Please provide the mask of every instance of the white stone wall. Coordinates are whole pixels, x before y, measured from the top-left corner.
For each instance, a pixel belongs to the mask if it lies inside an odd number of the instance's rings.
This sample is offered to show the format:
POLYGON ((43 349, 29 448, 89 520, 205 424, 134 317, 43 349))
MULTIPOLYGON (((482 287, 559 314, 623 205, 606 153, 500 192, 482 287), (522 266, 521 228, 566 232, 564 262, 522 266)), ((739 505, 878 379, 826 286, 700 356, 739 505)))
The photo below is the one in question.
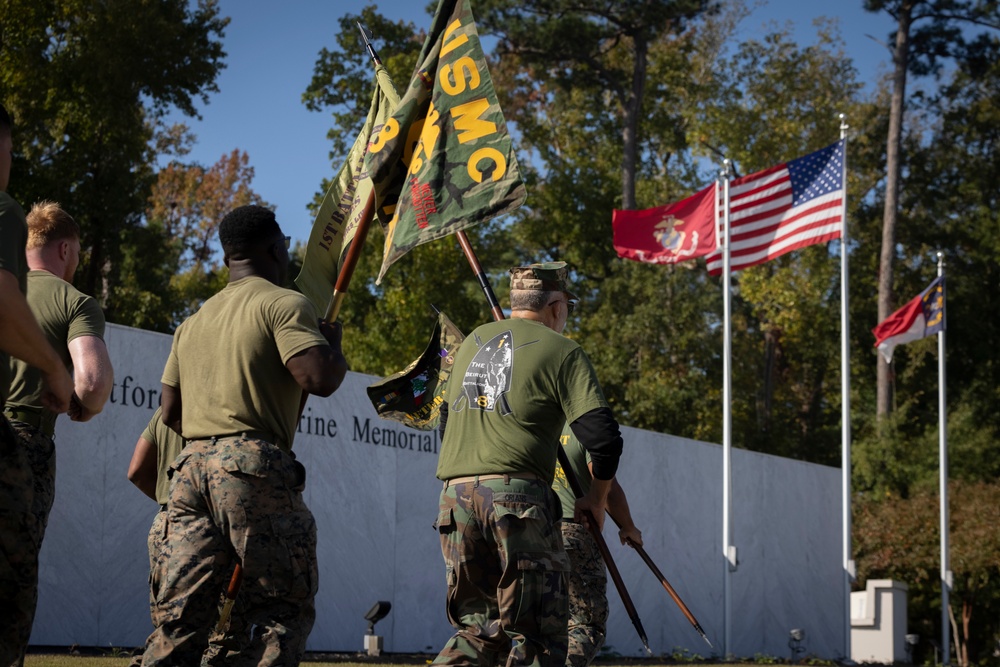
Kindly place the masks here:
MULTIPOLYGON (((318 651, 361 651, 367 624, 362 615, 378 600, 390 600, 393 610, 376 628, 389 652, 435 652, 452 633, 444 612, 445 581, 434 522, 440 484, 434 477, 438 443, 434 433, 420 432, 378 419, 364 392, 372 377, 350 372, 341 389, 329 399, 310 398, 294 449, 308 471, 306 500, 318 520, 320 582, 316 623, 307 648, 318 651)), ((141 646, 149 632, 146 533, 157 507, 125 479, 132 449, 158 401, 159 379, 171 343, 168 336, 109 324, 107 338, 117 377, 111 403, 91 423, 75 424, 62 417, 57 426, 57 494, 41 556, 39 607, 31 640, 34 645, 141 646)), ((759 653, 787 657, 788 630, 804 628, 807 653, 829 659, 842 655, 846 614, 840 559, 840 470, 734 449, 732 523, 741 566, 733 576, 733 652, 743 657, 759 653)), ((619 473, 648 552, 721 651, 723 625, 722 492, 722 451, 720 446, 625 428, 626 451, 619 473)), ((679 648, 707 656, 710 651, 636 553, 619 545, 610 520, 605 532, 655 653, 668 654, 679 648)), ((611 614, 607 645, 622 655, 638 656, 644 651, 610 581, 611 614)))

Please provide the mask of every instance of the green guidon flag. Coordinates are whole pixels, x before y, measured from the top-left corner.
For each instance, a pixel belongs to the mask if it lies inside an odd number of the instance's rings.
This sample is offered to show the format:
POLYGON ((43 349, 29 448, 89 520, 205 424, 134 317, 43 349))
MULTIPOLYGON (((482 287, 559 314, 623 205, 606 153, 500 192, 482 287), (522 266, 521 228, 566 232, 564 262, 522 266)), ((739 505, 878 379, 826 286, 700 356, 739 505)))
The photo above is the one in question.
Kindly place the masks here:
POLYGON ((504 116, 500 109, 468 0, 441 0, 414 76, 395 111, 370 146, 366 162, 377 195, 376 213, 387 234, 383 262, 377 282, 384 276, 389 266, 412 248, 516 209, 526 197, 504 116))
POLYGON ((454 363, 454 355, 465 337, 444 313, 440 313, 433 334, 423 354, 401 371, 386 378, 367 388, 367 393, 378 414, 383 418, 399 422, 419 430, 431 430, 437 426, 439 418, 439 408, 444 399, 445 388, 454 363))
POLYGON ((369 140, 376 134, 399 103, 399 98, 388 72, 382 65, 376 65, 375 88, 368 116, 347 159, 330 185, 323 199, 311 232, 300 272, 295 280, 296 285, 313 304, 321 315, 327 313, 332 293, 347 253, 364 214, 365 207, 372 189, 372 183, 365 168, 364 158, 369 149, 369 140))

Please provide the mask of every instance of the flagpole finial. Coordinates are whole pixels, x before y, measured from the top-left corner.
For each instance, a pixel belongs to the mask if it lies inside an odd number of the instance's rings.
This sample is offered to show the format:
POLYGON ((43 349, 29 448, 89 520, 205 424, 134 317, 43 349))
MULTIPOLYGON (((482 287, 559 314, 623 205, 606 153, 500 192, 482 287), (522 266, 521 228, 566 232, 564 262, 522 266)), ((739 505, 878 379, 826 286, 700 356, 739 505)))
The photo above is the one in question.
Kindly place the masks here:
POLYGON ((382 65, 381 61, 370 40, 373 38, 373 34, 359 21, 356 22, 362 36, 363 42, 373 62, 377 65, 382 65))
POLYGON ((837 115, 840 120, 840 124, 839 128, 841 133, 841 139, 845 139, 847 130, 850 127, 846 121, 846 114, 841 113, 837 115))

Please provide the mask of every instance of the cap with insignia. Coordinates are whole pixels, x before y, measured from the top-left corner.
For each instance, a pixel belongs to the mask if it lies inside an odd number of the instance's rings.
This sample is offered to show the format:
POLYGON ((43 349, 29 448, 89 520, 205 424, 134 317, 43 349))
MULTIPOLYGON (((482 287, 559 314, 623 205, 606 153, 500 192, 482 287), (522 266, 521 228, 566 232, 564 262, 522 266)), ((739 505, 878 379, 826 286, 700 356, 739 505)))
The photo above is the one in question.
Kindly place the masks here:
POLYGON ((557 262, 536 263, 528 266, 510 268, 511 282, 511 290, 558 291, 565 292, 569 300, 578 300, 577 296, 570 291, 567 264, 561 261, 557 262))

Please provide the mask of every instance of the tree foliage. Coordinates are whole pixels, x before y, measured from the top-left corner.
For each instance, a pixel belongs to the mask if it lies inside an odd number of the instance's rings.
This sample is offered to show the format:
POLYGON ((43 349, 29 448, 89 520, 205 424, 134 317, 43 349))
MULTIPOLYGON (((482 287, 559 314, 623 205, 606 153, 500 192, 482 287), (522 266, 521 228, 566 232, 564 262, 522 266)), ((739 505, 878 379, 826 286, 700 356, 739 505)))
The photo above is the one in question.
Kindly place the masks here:
MULTIPOLYGON (((909 584, 908 610, 911 621, 910 627, 926 637, 940 636, 940 626, 931 619, 940 619, 941 601, 940 502, 936 487, 923 488, 908 498, 866 499, 856 505, 854 531, 860 584, 869 579, 895 579, 909 584)), ((949 485, 949 539, 950 567, 954 575, 953 591, 949 594, 958 631, 955 637, 956 651, 961 665, 967 666, 972 658, 988 651, 996 641, 994 621, 1000 611, 1000 496, 1000 485, 995 482, 954 482, 949 485)))
POLYGON ((169 333, 208 298, 226 285, 229 274, 219 255, 217 240, 218 223, 234 207, 250 204, 267 205, 251 188, 254 171, 245 152, 234 150, 209 167, 174 160, 159 171, 150 196, 143 223, 132 229, 129 242, 125 243, 116 298, 120 304, 120 323, 169 333))
MULTIPOLYGON (((907 100, 907 74, 940 76, 943 61, 952 58, 968 61, 982 58, 984 46, 987 53, 995 35, 983 33, 983 29, 1000 29, 1000 6, 994 0, 864 0, 865 9, 872 12, 885 11, 896 21, 896 29, 890 37, 893 72, 891 99, 889 105, 889 124, 886 136, 886 167, 878 290, 878 320, 882 321, 895 310, 894 277, 897 245, 896 241, 902 176, 907 153, 903 150, 904 116, 907 100)), ((890 366, 879 365, 877 371, 876 401, 878 418, 882 419, 890 413, 892 392, 890 366)))
POLYGON ((97 3, 80 0, 1 0, 0 11, 0 97, 15 116, 15 161, 10 193, 26 204, 44 198, 58 201, 81 223, 84 252, 78 280, 84 292, 97 296, 112 322, 125 315, 126 304, 117 302, 122 273, 118 268, 141 218, 155 175, 156 145, 153 141, 157 123, 171 107, 195 116, 194 100, 207 101, 225 57, 221 42, 228 19, 220 18, 216 0, 170 0, 137 3, 130 0, 109 0, 97 3))
POLYGON ((537 98, 565 93, 589 95, 603 104, 602 112, 586 119, 596 124, 612 124, 619 138, 621 205, 627 209, 635 208, 637 181, 650 132, 644 126, 670 124, 679 117, 675 82, 688 77, 682 68, 662 66, 664 57, 677 63, 687 45, 689 23, 712 9, 709 0, 674 0, 654 3, 632 0, 609 3, 602 0, 485 0, 476 8, 481 29, 500 38, 494 53, 501 62, 512 59, 520 73, 511 80, 533 88, 538 84, 544 84, 537 98))

